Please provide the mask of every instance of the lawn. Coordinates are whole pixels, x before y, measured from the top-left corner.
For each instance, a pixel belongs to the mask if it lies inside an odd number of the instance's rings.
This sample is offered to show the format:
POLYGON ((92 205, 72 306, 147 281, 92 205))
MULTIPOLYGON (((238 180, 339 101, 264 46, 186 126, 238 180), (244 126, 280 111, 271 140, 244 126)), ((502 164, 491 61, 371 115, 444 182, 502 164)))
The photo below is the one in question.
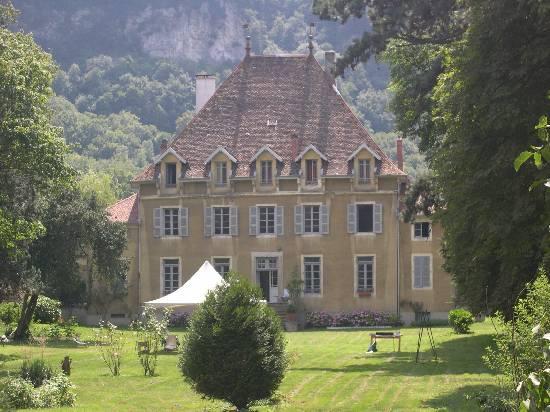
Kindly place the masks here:
MULTIPOLYGON (((402 348, 400 353, 393 352, 391 339, 379 341, 377 354, 366 354, 370 330, 341 331, 307 331, 287 334, 289 352, 293 361, 281 386, 281 402, 275 406, 260 406, 256 410, 333 410, 337 411, 428 410, 461 410, 476 409, 475 402, 466 399, 465 394, 483 388, 487 389, 496 386, 496 377, 485 368, 481 360, 483 349, 491 343, 491 325, 487 322, 475 324, 470 335, 456 335, 447 327, 434 327, 433 332, 440 361, 432 361, 428 339, 423 340, 421 363, 415 364, 418 328, 403 328, 402 348)), ((127 338, 120 377, 111 377, 94 347, 80 347, 70 342, 48 343, 46 347, 10 344, 0 348, 0 377, 5 377, 9 371, 15 372, 24 358, 42 356, 53 364, 59 365, 65 354, 73 358, 71 379, 77 387, 77 407, 72 410, 93 411, 115 410, 119 411, 150 410, 220 410, 228 405, 202 399, 191 390, 181 377, 177 367, 178 355, 173 353, 159 355, 158 376, 145 378, 134 350, 135 337, 128 330, 125 334, 127 338)), ((82 335, 81 339, 92 339, 92 328, 82 328, 78 329, 82 335)))

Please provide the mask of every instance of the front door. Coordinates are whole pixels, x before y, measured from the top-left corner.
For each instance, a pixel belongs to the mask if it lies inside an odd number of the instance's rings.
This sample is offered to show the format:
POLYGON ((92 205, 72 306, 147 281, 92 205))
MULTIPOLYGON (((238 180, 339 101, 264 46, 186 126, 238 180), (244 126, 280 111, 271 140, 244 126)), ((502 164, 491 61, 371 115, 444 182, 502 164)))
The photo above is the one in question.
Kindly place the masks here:
POLYGON ((263 297, 268 303, 270 300, 270 272, 268 271, 260 271, 258 272, 260 287, 262 291, 263 297))
POLYGON ((256 257, 256 276, 257 282, 261 288, 264 299, 268 302, 276 302, 278 298, 278 264, 279 262, 278 257, 271 257, 256 257))

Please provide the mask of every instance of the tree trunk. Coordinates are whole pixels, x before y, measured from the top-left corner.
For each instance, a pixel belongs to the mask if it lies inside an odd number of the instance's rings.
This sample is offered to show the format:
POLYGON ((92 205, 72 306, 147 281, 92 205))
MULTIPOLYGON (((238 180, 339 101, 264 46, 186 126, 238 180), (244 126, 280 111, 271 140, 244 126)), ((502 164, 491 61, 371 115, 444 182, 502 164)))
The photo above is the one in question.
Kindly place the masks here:
POLYGON ((32 293, 33 294, 26 293, 23 302, 21 314, 16 330, 12 333, 12 339, 18 341, 22 341, 27 339, 29 329, 34 313, 37 303, 38 298, 38 294, 32 293))

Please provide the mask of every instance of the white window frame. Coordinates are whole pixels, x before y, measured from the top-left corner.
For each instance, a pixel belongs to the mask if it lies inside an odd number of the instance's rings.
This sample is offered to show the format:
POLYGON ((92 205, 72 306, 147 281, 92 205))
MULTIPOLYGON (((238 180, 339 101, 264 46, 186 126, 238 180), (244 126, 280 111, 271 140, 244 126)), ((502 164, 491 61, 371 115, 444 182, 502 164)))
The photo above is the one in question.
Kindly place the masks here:
POLYGON ((228 173, 227 162, 223 160, 219 160, 214 162, 215 170, 215 185, 221 187, 225 187, 228 183, 228 173), (222 171, 223 169, 223 173, 219 173, 222 171), (221 179, 222 176, 225 179, 221 179))
POLYGON ((355 205, 356 211, 355 209, 356 217, 356 231, 353 235, 364 236, 376 236, 377 234, 374 230, 374 217, 376 201, 360 201, 354 203, 355 205), (372 209, 373 217, 372 216, 373 224, 372 232, 359 232, 358 227, 359 229, 359 219, 358 206, 361 205, 372 205, 372 209))
MULTIPOLYGON (((162 256, 164 257, 160 257, 160 277, 159 275, 160 281, 160 297, 168 295, 164 293, 164 260, 177 260, 178 262, 178 288, 181 287, 182 283, 182 265, 181 261, 182 261, 181 257, 170 257, 162 256)), ((171 293, 174 291, 170 292, 171 293)))
POLYGON ((357 179, 359 184, 370 184, 372 180, 371 173, 371 163, 370 159, 366 159, 364 158, 362 159, 357 159, 358 171, 357 179), (367 168, 365 169, 366 175, 366 177, 361 177, 361 173, 363 169, 361 165, 362 162, 367 162, 367 168))
POLYGON ((273 185, 273 160, 260 160, 260 185, 265 186, 269 186, 273 185), (269 176, 270 180, 269 181, 265 180, 264 167, 264 163, 269 163, 270 174, 269 176))
POLYGON ((433 255, 430 253, 413 253, 411 256, 411 286, 413 290, 432 290, 433 288, 433 255), (427 287, 418 288, 414 286, 414 280, 415 276, 414 269, 415 271, 414 258, 416 257, 429 257, 430 285, 431 286, 427 287))
POLYGON ((421 221, 416 221, 411 224, 411 240, 416 241, 431 241, 432 239, 432 235, 433 225, 431 221, 423 220, 419 220, 421 221), (420 237, 416 237, 415 234, 415 224, 418 223, 427 223, 430 225, 430 229, 428 238, 420 237))
POLYGON ((319 173, 319 168, 318 166, 320 159, 304 159, 304 170, 305 168, 304 178, 305 184, 308 186, 318 186, 320 182, 319 173), (311 180, 308 180, 308 162, 311 162, 309 161, 315 162, 315 173, 316 179, 315 181, 311 180))
POLYGON ((275 204, 258 204, 254 206, 256 206, 257 213, 256 220, 257 218, 256 226, 257 224, 256 236, 259 237, 276 237, 277 235, 277 205, 275 204), (274 231, 271 233, 261 233, 260 230, 260 208, 263 207, 272 207, 273 209, 273 225, 274 231))
POLYGON ((303 221, 302 230, 302 236, 322 236, 321 227, 321 206, 323 206, 323 203, 317 202, 312 202, 310 203, 301 203, 303 216, 302 217, 303 221), (318 227, 319 231, 317 232, 306 232, 306 213, 305 208, 308 206, 317 206, 319 209, 318 223, 318 227))
MULTIPOLYGON (((279 294, 278 299, 280 299, 281 285, 284 285, 283 263, 283 252, 251 252, 251 273, 253 277, 253 282, 259 287, 260 285, 257 280, 256 263, 256 257, 276 257, 278 264, 277 270, 278 284, 277 289, 279 294)), ((270 288, 271 286, 271 279, 270 281, 270 288)))
POLYGON ((231 237, 231 207, 233 206, 225 205, 215 205, 211 206, 208 207, 211 207, 212 213, 211 217, 212 219, 212 237, 231 237), (217 209, 218 208, 224 208, 228 210, 227 220, 228 222, 228 233, 216 233, 216 221, 215 217, 216 213, 215 209, 217 209))
MULTIPOLYGON (((233 269, 233 261, 232 256, 211 256, 211 262, 215 269, 215 260, 218 259, 228 259, 229 261, 229 271, 227 272, 231 272, 233 269)), ((223 274, 219 273, 221 274, 223 278, 223 274)))
POLYGON ((323 286, 324 276, 324 262, 323 255, 317 254, 308 254, 304 255, 301 255, 301 278, 304 283, 304 289, 302 293, 304 297, 322 297, 324 290, 323 286), (305 293, 305 258, 310 258, 308 257, 320 258, 320 293, 305 293))
POLYGON ((357 274, 358 268, 358 258, 363 257, 373 257, 373 290, 371 296, 376 296, 377 286, 377 261, 376 254, 360 253, 362 254, 357 254, 353 255, 354 280, 354 290, 353 292, 355 297, 358 297, 358 272, 357 274))
MULTIPOLYGON (((177 206, 164 206, 160 207, 161 211, 161 238, 170 239, 176 239, 181 238, 181 232, 182 228, 180 226, 180 207, 179 205, 177 206), (166 234, 165 229, 165 210, 167 209, 177 209, 176 222, 177 222, 178 234, 176 235, 170 234, 166 234)), ((173 220, 170 222, 173 223, 173 220)))

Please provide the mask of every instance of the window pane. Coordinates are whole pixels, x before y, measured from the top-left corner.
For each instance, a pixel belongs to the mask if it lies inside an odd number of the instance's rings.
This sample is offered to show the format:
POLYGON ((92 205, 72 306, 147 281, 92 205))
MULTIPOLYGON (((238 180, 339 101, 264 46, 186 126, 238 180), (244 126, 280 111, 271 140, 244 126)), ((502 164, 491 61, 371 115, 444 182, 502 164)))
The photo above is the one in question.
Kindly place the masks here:
POLYGON ((275 233, 275 207, 271 206, 262 206, 258 207, 259 217, 259 233, 264 234, 271 234, 275 233))
POLYGON ((413 280, 413 284, 415 288, 427 288, 431 287, 431 281, 430 277, 431 267, 431 261, 430 256, 414 256, 413 265, 413 274, 414 278, 413 280))
POLYGON ((176 184, 176 164, 172 163, 167 163, 165 167, 166 179, 166 186, 175 186, 176 184))
POLYGON ((264 184, 271 184, 272 182, 272 161, 262 161, 261 164, 261 183, 264 184))
POLYGON ((357 258, 357 291, 372 291, 374 287, 374 256, 362 256, 357 258))
POLYGON ((320 207, 317 205, 304 205, 304 233, 319 233, 320 221, 320 207))
POLYGON ((229 219, 230 212, 229 207, 214 207, 214 234, 222 235, 226 234, 230 234, 230 217, 229 219))
POLYGON ((368 204, 364 205, 360 203, 357 207, 357 232, 373 232, 373 210, 374 208, 372 204, 368 204))
POLYGON ((321 257, 304 257, 304 293, 320 293, 321 289, 321 257))
POLYGON ((314 159, 308 159, 310 160, 306 160, 306 184, 316 184, 317 182, 317 161, 314 159))

